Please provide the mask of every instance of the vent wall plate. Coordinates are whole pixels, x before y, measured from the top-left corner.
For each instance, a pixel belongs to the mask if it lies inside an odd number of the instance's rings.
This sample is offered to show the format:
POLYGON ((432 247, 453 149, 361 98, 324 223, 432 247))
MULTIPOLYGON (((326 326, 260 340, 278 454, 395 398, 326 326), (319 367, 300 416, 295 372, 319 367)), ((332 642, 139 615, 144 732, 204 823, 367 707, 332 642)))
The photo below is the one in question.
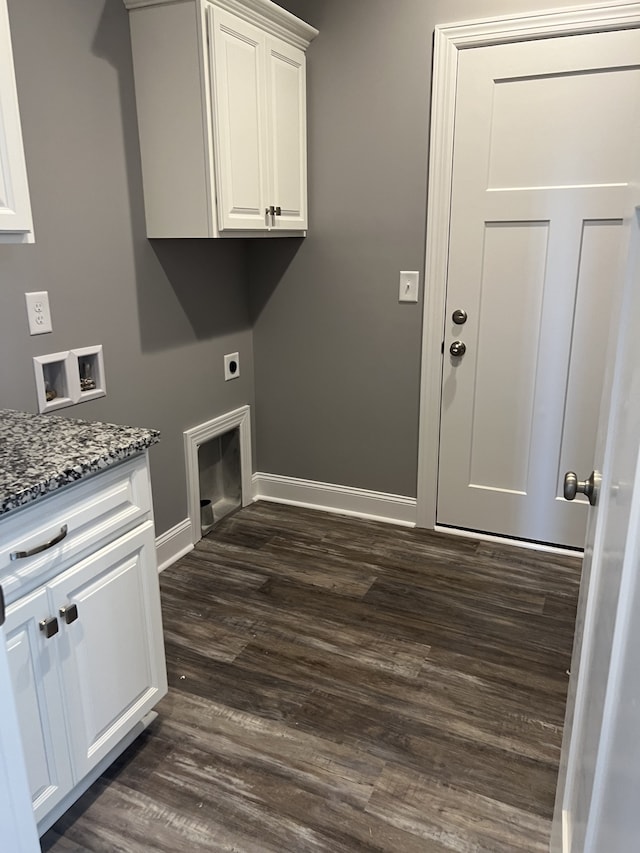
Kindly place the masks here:
POLYGON ((224 355, 224 377, 225 381, 238 378, 240 374, 239 352, 224 355))
POLYGON ((103 357, 103 350, 101 345, 71 350, 72 354, 76 359, 76 367, 78 376, 79 396, 77 402, 81 402, 99 397, 106 396, 106 386, 103 357))
POLYGON ((69 351, 33 357, 38 406, 39 413, 46 412, 73 405, 79 392, 74 383, 73 367, 74 359, 69 351))
POLYGON ((106 390, 102 346, 98 345, 73 350, 33 357, 38 407, 40 413, 52 411, 106 395, 106 390))

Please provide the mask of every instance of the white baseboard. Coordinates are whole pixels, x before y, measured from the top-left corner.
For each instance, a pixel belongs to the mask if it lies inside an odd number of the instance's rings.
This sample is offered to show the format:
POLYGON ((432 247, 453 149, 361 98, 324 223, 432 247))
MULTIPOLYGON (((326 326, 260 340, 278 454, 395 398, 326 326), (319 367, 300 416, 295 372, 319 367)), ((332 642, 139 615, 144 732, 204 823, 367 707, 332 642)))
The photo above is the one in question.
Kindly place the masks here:
POLYGON ((299 506, 412 527, 416 526, 417 504, 416 499, 407 497, 332 484, 262 473, 255 473, 252 478, 254 500, 262 500, 299 506))
POLYGON ((163 571, 183 556, 193 549, 191 520, 187 518, 156 538, 156 548, 158 568, 159 573, 163 571))

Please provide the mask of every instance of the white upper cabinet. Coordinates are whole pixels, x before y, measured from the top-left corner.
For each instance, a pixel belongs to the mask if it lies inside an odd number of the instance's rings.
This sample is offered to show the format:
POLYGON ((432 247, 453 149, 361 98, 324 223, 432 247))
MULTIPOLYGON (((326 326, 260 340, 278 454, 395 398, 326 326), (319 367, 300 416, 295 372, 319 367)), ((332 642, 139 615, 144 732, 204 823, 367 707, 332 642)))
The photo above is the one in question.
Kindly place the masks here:
POLYGON ((0 0, 0 243, 25 243, 34 242, 33 228, 26 169, 23 147, 14 70, 7 4, 6 0, 0 0))
POLYGON ((306 164, 306 99, 305 50, 317 31, 268 0, 124 0, 130 19, 147 229, 148 237, 204 237, 297 234, 307 229, 306 164))

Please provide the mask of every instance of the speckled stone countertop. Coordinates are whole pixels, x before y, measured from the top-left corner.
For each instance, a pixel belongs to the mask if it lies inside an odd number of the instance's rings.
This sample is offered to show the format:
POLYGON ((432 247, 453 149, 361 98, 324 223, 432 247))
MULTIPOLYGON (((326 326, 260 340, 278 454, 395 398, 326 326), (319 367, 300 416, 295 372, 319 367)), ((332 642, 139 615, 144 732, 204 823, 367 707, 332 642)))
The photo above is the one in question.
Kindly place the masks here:
POLYGON ((159 440, 159 434, 157 430, 86 421, 0 409, 0 515, 27 504, 68 484, 82 479, 143 451, 159 440))

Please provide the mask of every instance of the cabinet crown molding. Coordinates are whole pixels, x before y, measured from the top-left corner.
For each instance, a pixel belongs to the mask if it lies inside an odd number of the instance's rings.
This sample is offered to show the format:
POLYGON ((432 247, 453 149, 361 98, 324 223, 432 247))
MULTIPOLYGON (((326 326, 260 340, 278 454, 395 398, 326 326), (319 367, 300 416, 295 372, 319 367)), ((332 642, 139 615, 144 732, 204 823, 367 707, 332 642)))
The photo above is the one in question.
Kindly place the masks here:
POLYGON ((125 7, 130 11, 146 7, 170 5, 193 2, 206 6, 211 5, 224 9, 299 48, 306 49, 314 38, 318 35, 319 31, 286 10, 269 0, 123 0, 125 7))

